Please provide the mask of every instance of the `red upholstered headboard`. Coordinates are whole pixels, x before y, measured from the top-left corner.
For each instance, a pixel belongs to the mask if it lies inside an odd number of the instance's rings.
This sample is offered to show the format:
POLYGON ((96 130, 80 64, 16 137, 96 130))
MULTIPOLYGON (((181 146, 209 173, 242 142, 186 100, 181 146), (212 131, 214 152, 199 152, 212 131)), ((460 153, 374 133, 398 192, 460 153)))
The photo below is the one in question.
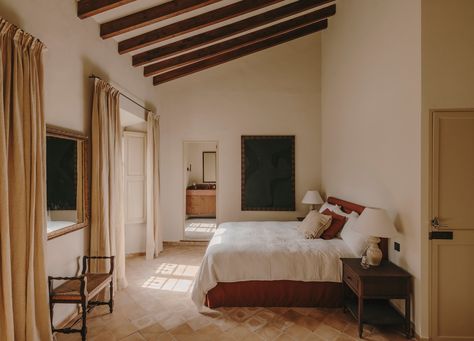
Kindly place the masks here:
MULTIPOLYGON (((328 197, 327 202, 331 204, 341 206, 342 210, 346 213, 357 212, 355 213, 361 214, 365 207, 357 204, 340 199, 333 197, 328 197)), ((379 244, 379 247, 382 251, 383 255, 383 259, 388 259, 388 239, 386 238, 381 238, 381 240, 379 244)))

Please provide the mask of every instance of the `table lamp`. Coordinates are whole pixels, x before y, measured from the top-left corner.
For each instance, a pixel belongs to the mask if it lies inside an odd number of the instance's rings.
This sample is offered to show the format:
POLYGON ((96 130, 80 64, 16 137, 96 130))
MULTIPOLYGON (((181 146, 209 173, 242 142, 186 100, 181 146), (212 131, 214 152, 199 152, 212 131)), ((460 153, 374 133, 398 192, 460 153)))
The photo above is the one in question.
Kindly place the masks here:
POLYGON ((314 210, 314 205, 322 204, 324 203, 319 192, 315 190, 310 190, 308 191, 307 191, 302 201, 303 204, 309 204, 310 206, 309 211, 314 210))
POLYGON ((367 260, 370 266, 376 266, 380 265, 383 256, 378 244, 380 242, 380 238, 389 238, 393 236, 395 228, 392 222, 384 209, 366 208, 357 220, 354 226, 354 230, 369 237, 367 241, 369 245, 366 252, 367 260))

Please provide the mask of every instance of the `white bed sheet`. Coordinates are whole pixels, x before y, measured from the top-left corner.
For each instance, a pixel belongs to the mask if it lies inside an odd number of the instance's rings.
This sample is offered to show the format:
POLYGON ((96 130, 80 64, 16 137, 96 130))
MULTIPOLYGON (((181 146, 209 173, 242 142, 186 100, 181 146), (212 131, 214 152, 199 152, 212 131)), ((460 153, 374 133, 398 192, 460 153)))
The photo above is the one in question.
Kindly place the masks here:
POLYGON ((356 257, 346 243, 341 239, 324 240, 320 239, 307 239, 296 229, 298 222, 291 221, 285 222, 270 221, 266 222, 238 222, 224 223, 220 225, 209 244, 195 280, 192 292, 192 298, 197 307, 202 308, 207 292, 216 286, 218 282, 232 282, 256 280, 283 280, 308 281, 342 282, 342 266, 339 257, 356 257))

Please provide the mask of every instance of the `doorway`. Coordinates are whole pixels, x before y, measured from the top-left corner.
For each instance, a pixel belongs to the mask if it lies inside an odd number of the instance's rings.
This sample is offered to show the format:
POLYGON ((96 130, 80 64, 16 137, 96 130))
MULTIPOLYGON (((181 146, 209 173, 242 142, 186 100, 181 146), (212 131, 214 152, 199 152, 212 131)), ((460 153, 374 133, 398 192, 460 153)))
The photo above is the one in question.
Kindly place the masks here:
POLYGON ((474 230, 474 221, 471 216, 474 206, 474 110, 438 110, 431 113, 432 132, 431 147, 431 227, 430 238, 431 260, 431 305, 430 309, 431 331, 432 340, 457 340, 474 341, 474 230))
POLYGON ((186 241, 209 241, 212 237, 217 228, 218 168, 218 141, 185 141, 183 145, 184 175, 184 224, 183 239, 186 241))

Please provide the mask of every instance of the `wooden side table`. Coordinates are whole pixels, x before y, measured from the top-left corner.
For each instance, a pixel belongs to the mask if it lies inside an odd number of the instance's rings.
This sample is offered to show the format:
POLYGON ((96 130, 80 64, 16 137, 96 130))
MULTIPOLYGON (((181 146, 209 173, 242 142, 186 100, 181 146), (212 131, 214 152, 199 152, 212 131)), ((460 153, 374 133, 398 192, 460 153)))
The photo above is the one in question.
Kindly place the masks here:
POLYGON ((363 327, 364 323, 372 323, 376 325, 386 325, 399 324, 405 326, 405 333, 407 338, 411 337, 410 301, 411 289, 411 275, 403 269, 388 261, 383 260, 379 267, 371 267, 365 270, 360 264, 361 258, 341 258, 343 265, 344 301, 344 308, 350 312, 358 321, 359 333, 359 337, 362 337, 363 327), (405 299, 405 317, 396 309, 395 309, 389 301, 391 299, 405 299))

